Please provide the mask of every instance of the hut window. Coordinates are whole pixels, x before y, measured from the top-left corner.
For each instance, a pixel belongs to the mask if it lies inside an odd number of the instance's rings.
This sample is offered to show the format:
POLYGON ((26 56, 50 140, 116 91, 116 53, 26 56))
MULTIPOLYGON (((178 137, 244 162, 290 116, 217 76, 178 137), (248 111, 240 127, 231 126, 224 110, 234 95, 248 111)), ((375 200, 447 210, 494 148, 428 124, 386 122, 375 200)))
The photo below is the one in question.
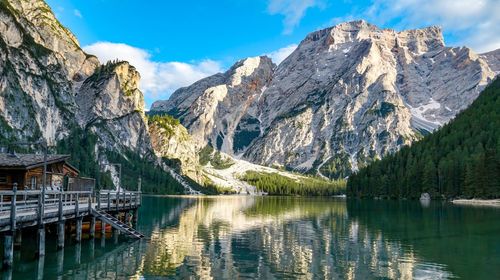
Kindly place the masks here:
POLYGON ((7 183, 7 175, 3 174, 0 174, 0 183, 4 183, 3 184, 7 183))
POLYGON ((30 179, 31 187, 31 189, 36 189, 37 185, 37 180, 36 176, 32 176, 30 179))

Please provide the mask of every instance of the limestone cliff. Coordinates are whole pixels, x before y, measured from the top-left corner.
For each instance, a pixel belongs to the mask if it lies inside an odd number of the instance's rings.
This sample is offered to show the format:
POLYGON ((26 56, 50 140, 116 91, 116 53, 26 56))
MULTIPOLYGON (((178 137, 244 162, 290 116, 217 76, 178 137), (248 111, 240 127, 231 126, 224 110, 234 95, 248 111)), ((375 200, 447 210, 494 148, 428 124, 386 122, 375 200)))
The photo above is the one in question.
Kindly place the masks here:
POLYGON ((160 158, 165 158, 172 163, 170 164, 179 167, 182 174, 191 178, 199 183, 203 183, 203 179, 199 162, 198 152, 195 146, 197 146, 185 127, 184 127, 176 120, 171 117, 165 116, 153 116, 149 118, 149 131, 151 138, 152 144, 156 154, 160 158), (171 162, 177 159, 179 163, 171 162))
POLYGON ((253 138, 257 137, 260 133, 258 115, 256 104, 266 84, 270 82, 275 66, 268 57, 255 57, 239 61, 229 70, 225 73, 215 75, 199 81, 191 86, 177 90, 169 101, 159 101, 154 103, 151 110, 165 112, 181 120, 182 124, 187 127, 199 150, 209 144, 230 155, 243 151, 253 138))
POLYGON ((480 56, 467 47, 445 47, 440 27, 432 27, 416 30, 398 31, 379 28, 364 21, 352 21, 309 34, 292 54, 276 68, 267 58, 261 57, 258 65, 254 59, 241 60, 227 72, 209 77, 174 93, 168 101, 158 101, 151 109, 177 116, 201 145, 209 144, 226 153, 239 156, 252 162, 269 166, 277 165, 296 170, 315 173, 329 177, 342 177, 371 161, 393 152, 441 126, 470 104, 484 87, 495 77, 498 66, 498 57, 491 53, 480 56))
MULTIPOLYGON (((0 144, 5 145, 18 140, 32 142, 42 140, 55 149, 64 141, 68 147, 68 138, 80 138, 91 145, 88 157, 94 158, 98 170, 110 170, 116 182, 116 168, 107 166, 109 153, 120 156, 113 158, 134 166, 136 158, 160 169, 161 163, 154 153, 144 112, 144 99, 139 87, 140 74, 127 62, 109 62, 102 66, 95 56, 87 54, 81 49, 75 36, 58 22, 48 5, 43 1, 4 0, 0 3, 0 144), (90 135, 74 135, 74 131, 90 135), (89 140, 96 136, 95 144, 89 140)), ((126 174, 135 181, 142 174, 126 174)), ((151 178, 160 176, 151 173, 151 178)), ((147 184, 147 177, 142 181, 147 184)), ((150 185, 154 187, 154 179, 150 185)), ((168 169, 169 174, 175 174, 168 169)))

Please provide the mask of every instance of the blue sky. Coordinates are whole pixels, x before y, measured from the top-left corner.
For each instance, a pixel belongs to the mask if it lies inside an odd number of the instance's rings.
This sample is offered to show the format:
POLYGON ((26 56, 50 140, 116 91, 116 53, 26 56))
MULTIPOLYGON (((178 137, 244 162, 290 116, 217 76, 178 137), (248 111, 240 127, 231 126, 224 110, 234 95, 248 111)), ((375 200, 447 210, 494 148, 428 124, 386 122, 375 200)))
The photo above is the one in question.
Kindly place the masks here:
POLYGON ((47 0, 59 20, 75 34, 86 51, 97 55, 102 62, 115 58, 128 60, 138 68, 142 75, 141 88, 145 94, 147 107, 155 100, 167 98, 178 87, 188 85, 201 78, 226 69, 239 59, 269 53, 277 63, 284 58, 308 33, 344 21, 356 19, 364 19, 381 27, 393 28, 398 30, 435 25, 442 26, 447 44, 470 46, 479 52, 500 48, 500 1, 496 0, 277 0, 223 0, 211 1, 205 0, 159 1, 105 0, 47 0))

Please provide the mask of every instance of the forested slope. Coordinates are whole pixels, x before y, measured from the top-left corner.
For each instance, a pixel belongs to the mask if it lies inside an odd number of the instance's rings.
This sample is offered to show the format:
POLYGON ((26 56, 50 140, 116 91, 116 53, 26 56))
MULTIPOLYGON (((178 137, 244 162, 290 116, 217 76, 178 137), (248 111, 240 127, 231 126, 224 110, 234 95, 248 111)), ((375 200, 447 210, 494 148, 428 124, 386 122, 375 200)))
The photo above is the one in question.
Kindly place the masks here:
POLYGON ((487 87, 470 107, 462 112, 451 122, 435 133, 428 136, 412 145, 402 148, 399 152, 374 162, 351 176, 348 181, 347 194, 352 197, 418 198, 422 192, 427 192, 434 198, 438 197, 449 198, 460 197, 473 198, 500 198, 500 79, 497 78, 492 84, 487 87))

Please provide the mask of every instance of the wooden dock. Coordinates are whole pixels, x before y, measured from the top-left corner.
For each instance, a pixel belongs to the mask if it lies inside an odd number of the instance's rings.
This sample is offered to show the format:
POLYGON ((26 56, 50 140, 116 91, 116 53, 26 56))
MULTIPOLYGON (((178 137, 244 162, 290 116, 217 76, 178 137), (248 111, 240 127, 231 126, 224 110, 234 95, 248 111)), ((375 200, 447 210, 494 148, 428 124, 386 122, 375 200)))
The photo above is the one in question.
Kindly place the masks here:
POLYGON ((57 225, 57 246, 60 250, 64 247, 65 239, 66 222, 76 222, 76 241, 80 243, 82 236, 82 223, 84 218, 90 222, 90 238, 95 238, 96 219, 101 220, 101 238, 105 238, 106 223, 111 225, 117 234, 121 232, 135 238, 143 237, 127 223, 131 220, 137 224, 137 211, 141 204, 140 183, 138 191, 121 191, 101 190, 96 192, 90 191, 57 191, 27 190, 17 191, 17 185, 10 191, 0 191, 0 232, 4 237, 4 244, 3 263, 4 267, 11 267, 13 263, 13 257, 14 243, 21 243, 22 230, 31 227, 37 227, 38 256, 45 256, 45 242, 46 226, 53 224, 57 225), (118 217, 124 217, 123 222, 118 217))

